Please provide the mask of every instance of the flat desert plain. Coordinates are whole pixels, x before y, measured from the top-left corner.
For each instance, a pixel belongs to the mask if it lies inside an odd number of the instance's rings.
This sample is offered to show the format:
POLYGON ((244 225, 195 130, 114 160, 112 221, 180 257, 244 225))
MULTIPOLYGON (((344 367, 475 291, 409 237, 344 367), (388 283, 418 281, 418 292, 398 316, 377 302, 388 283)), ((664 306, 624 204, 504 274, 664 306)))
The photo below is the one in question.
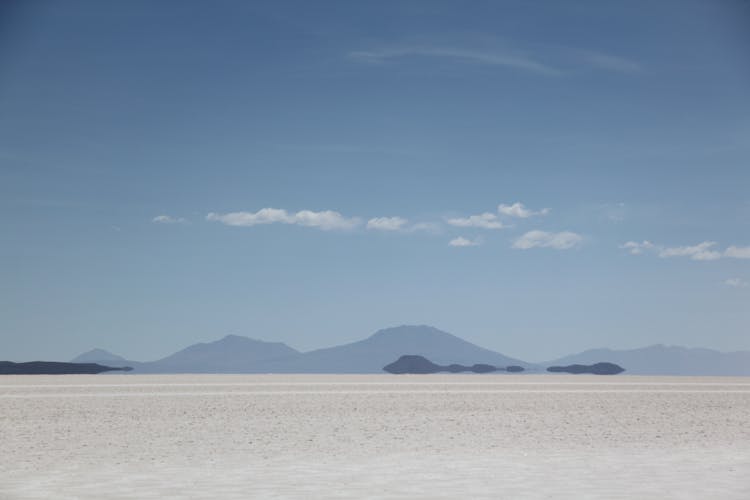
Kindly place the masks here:
POLYGON ((390 375, 87 375, 78 376, 0 376, 0 499, 23 499, 346 498, 462 498, 750 499, 750 378, 639 377, 635 376, 467 375, 394 376, 390 375))

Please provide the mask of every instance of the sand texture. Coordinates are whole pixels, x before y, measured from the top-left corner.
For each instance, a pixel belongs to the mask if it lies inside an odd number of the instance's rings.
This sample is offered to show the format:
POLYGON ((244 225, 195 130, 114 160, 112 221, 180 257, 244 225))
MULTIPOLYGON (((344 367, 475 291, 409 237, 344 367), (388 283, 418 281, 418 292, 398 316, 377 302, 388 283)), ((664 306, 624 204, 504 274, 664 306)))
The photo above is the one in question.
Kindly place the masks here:
POLYGON ((512 375, 74 375, 70 376, 7 376, 0 378, 0 499, 367 498, 563 498, 750 499, 750 378, 512 375))

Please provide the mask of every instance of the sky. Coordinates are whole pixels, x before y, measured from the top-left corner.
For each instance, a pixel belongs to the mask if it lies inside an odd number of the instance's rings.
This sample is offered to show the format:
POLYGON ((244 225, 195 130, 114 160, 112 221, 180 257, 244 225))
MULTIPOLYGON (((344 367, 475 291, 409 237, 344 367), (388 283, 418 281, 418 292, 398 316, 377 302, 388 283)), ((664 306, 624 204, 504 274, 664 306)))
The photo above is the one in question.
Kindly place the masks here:
POLYGON ((5 1, 0 8, 0 360, 67 359, 97 346, 138 361, 156 359, 191 344, 237 334, 308 350, 362 339, 379 329, 402 324, 429 324, 482 346, 529 361, 541 361, 596 347, 633 348, 659 343, 730 350, 750 350, 750 4, 742 1, 472 1, 215 1, 33 1, 5 1))

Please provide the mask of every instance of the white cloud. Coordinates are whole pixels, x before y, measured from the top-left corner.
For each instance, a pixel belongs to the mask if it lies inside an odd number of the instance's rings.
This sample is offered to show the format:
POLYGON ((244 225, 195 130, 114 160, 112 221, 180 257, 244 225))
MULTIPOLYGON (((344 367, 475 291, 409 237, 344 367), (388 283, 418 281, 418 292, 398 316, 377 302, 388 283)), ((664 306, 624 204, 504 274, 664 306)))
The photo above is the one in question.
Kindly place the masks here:
POLYGON ((743 288, 748 286, 747 282, 738 278, 732 278, 724 281, 724 284, 731 287, 739 288, 743 288))
POLYGON ((649 250, 656 248, 654 244, 647 240, 640 243, 632 241, 629 241, 620 246, 620 248, 627 249, 631 255, 638 255, 643 253, 644 251, 649 250))
POLYGON ((469 239, 459 236, 459 237, 452 239, 449 243, 450 246, 457 247, 462 247, 479 246, 481 243, 481 239, 477 238, 473 240, 469 239))
POLYGON ((498 207, 498 212, 504 215, 521 218, 526 218, 538 215, 546 215, 550 212, 550 208, 544 208, 538 211, 533 211, 527 208, 521 202, 516 202, 511 205, 501 204, 498 207))
POLYGON ((312 227, 317 227, 324 230, 339 229, 351 229, 359 225, 361 221, 357 218, 346 218, 337 212, 328 210, 324 211, 316 212, 308 210, 303 210, 294 214, 295 223, 303 226, 312 227))
POLYGON ((488 51, 443 47, 401 47, 397 48, 364 51, 353 51, 348 54, 349 58, 360 62, 373 63, 382 63, 390 60, 416 57, 427 58, 438 58, 452 60, 458 62, 489 66, 503 66, 551 76, 561 74, 558 70, 534 60, 523 54, 497 51, 488 51))
POLYGON ((378 217, 369 219, 366 225, 367 229, 387 231, 397 231, 403 229, 408 222, 408 220, 401 217, 396 216, 394 217, 378 217))
POLYGON ((175 217, 168 215, 158 215, 152 219, 152 223, 167 224, 183 224, 188 223, 186 219, 179 217, 175 217))
POLYGON ((666 247, 662 245, 654 244, 648 241, 639 242, 629 241, 619 247, 627 250, 634 255, 642 254, 648 251, 657 254, 660 258, 683 257, 687 257, 692 260, 703 261, 717 260, 723 258, 737 258, 750 259, 750 247, 744 247, 730 246, 723 251, 715 248, 718 243, 711 241, 705 241, 695 245, 687 246, 666 247))
POLYGON ((659 257, 665 258, 674 257, 688 257, 693 260, 713 260, 720 259, 722 255, 721 252, 712 249, 716 244, 716 242, 710 241, 706 241, 692 246, 670 247, 663 248, 659 250, 659 257))
POLYGON ((724 256, 732 258, 750 259, 750 247, 744 247, 730 246, 724 251, 724 256))
POLYGON ((250 212, 234 212, 225 214, 209 213, 206 218, 208 221, 217 221, 229 226, 252 226, 262 224, 268 224, 280 222, 290 224, 294 222, 292 218, 284 209, 264 208, 254 213, 250 212))
POLYGON ((577 233, 566 231, 556 233, 537 230, 533 230, 526 233, 513 242, 513 248, 520 249, 529 249, 537 247, 543 248, 547 247, 562 250, 573 248, 582 242, 583 238, 577 233))
POLYGON ((360 218, 348 218, 343 216, 338 212, 329 210, 316 212, 308 210, 304 210, 291 214, 284 209, 264 208, 256 212, 235 212, 223 214, 209 213, 205 218, 210 221, 216 221, 229 226, 251 226, 276 223, 293 224, 309 227, 315 227, 323 230, 346 229, 352 229, 360 224, 360 218))
POLYGON ((505 227, 495 214, 487 212, 477 215, 472 215, 466 218, 450 218, 446 219, 446 223, 453 226, 460 227, 475 227, 489 229, 501 229, 505 227))

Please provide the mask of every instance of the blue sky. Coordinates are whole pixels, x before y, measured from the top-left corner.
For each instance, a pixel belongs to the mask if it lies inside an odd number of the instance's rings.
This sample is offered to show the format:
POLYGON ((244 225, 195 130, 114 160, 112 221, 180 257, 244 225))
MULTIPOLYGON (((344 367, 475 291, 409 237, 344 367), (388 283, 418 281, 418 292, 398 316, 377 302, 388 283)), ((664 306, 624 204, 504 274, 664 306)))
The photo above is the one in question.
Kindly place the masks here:
POLYGON ((401 324, 430 324, 489 348, 534 362, 593 347, 629 348, 658 343, 750 350, 750 9, 746 2, 470 2, 158 2, 5 2, 0 13, 0 344, 3 359, 65 359, 97 346, 136 359, 154 359, 194 342, 211 340, 230 333, 286 343, 303 350, 361 339, 380 328, 401 324))

